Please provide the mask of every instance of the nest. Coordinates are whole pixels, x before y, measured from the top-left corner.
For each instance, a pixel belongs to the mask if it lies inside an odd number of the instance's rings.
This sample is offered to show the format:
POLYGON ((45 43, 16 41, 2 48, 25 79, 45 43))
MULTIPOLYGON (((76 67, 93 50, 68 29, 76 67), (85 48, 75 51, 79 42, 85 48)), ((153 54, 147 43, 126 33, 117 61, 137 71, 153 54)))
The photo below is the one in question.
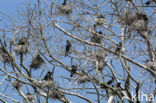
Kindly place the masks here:
POLYGON ((55 81, 51 80, 52 81, 47 81, 43 80, 42 83, 42 88, 51 88, 51 87, 55 88, 56 86, 56 85, 55 81))
POLYGON ((64 94, 60 91, 56 85, 55 81, 51 80, 47 81, 45 80, 41 80, 43 81, 36 81, 32 82, 35 83, 33 84, 42 89, 47 93, 48 93, 48 97, 55 99, 62 100, 60 101, 65 101, 64 98, 64 94))
POLYGON ((117 21, 122 24, 124 25, 128 25, 129 26, 135 30, 139 31, 143 31, 147 30, 147 26, 149 19, 148 21, 148 16, 145 14, 141 12, 142 13, 136 12, 129 14, 127 13, 125 17, 122 17, 120 16, 117 21))
POLYGON ((35 98, 35 95, 28 93, 26 94, 28 95, 26 95, 30 103, 31 102, 34 100, 35 100, 36 96, 35 98))
POLYGON ((99 49, 99 50, 95 52, 96 59, 99 61, 101 60, 105 60, 105 58, 107 55, 105 50, 101 49, 99 49))
POLYGON ((15 54, 26 54, 28 51, 28 46, 26 45, 17 45, 14 47, 14 51, 17 53, 15 54))
POLYGON ((41 55, 37 55, 34 59, 33 57, 30 67, 31 68, 37 69, 41 67, 41 65, 45 63, 44 60, 39 56, 41 55))
POLYGON ((102 71, 105 66, 105 59, 107 55, 105 50, 101 49, 100 49, 96 51, 91 55, 91 59, 95 60, 93 61, 93 64, 96 69, 96 62, 95 61, 98 61, 98 70, 101 71, 102 71))
POLYGON ((0 48, 1 55, 3 59, 3 62, 6 63, 10 64, 11 61, 10 58, 4 49, 5 48, 0 48))
POLYGON ((16 88, 22 87, 23 83, 17 80, 13 82, 12 85, 16 88))
POLYGON ((24 37, 22 38, 21 38, 17 44, 16 46, 15 44, 14 50, 16 53, 17 54, 26 54, 28 51, 29 46, 29 42, 26 41, 28 40, 24 37))
POLYGON ((135 30, 140 31, 147 31, 148 26, 146 22, 143 20, 138 20, 132 24, 132 28, 135 30))
POLYGON ((56 85, 55 81, 51 80, 52 81, 41 80, 43 81, 34 81, 34 84, 38 87, 43 89, 46 88, 52 88, 56 87, 56 85))
POLYGON ((64 95, 58 88, 54 88, 53 90, 49 92, 49 97, 56 99, 60 99, 60 98, 64 97, 64 95))
POLYGON ((99 15, 95 20, 95 25, 98 26, 99 25, 100 26, 108 22, 107 21, 102 15, 99 15))
POLYGON ((132 22, 136 22, 138 20, 144 20, 146 23, 148 20, 148 19, 147 15, 143 13, 142 13, 137 12, 130 14, 126 16, 125 20, 127 25, 130 25, 134 23, 132 22))
POLYGON ((58 8, 59 13, 62 15, 70 15, 72 12, 72 5, 59 5, 58 8))
POLYGON ((95 34, 91 34, 91 41, 95 43, 99 43, 100 45, 102 38, 102 32, 97 33, 100 35, 95 34))
POLYGON ((98 68, 99 72, 100 70, 101 72, 106 65, 107 64, 103 61, 99 61, 97 66, 96 67, 96 62, 93 62, 94 68, 98 68))
POLYGON ((82 84, 90 81, 89 77, 84 74, 80 74, 82 75, 78 75, 76 79, 77 81, 77 83, 82 84))
POLYGON ((91 59, 100 61, 104 61, 106 56, 107 56, 107 54, 105 50, 101 49, 100 49, 96 51, 91 54, 90 57, 91 59))
POLYGON ((53 72, 48 71, 43 80, 41 81, 34 81, 34 84, 41 88, 53 88, 51 87, 55 88, 56 87, 56 83, 55 82, 51 76, 53 72))

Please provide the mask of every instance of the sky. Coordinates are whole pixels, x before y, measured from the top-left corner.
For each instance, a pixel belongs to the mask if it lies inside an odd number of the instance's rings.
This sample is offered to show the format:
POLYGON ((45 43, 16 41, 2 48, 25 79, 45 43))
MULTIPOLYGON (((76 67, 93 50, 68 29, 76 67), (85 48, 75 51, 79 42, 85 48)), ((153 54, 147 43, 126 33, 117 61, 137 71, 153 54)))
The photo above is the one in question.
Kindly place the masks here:
MULTIPOLYGON (((5 20, 4 19, 4 14, 5 16, 6 17, 12 18, 11 19, 17 18, 16 17, 17 13, 18 15, 17 11, 20 7, 21 9, 23 4, 24 4, 25 0, 0 0, 0 27, 1 25, 1 28, 4 23, 5 22, 2 22, 7 20, 6 19, 5 17, 5 20)), ((24 100, 21 98, 20 99, 18 95, 17 98, 15 94, 14 96, 10 96, 13 97, 15 99, 19 98, 17 99, 20 101, 24 100)), ((71 98, 76 100, 78 99, 76 98, 71 98)), ((58 100, 57 103, 60 103, 58 100)), ((9 91, 7 92, 11 92, 13 91, 9 91)), ((8 101, 8 103, 12 103, 10 102, 8 101)), ((10 22, 9 19, 8 22, 10 22)), ((2 97, 1 94, 0 97, 2 97)), ((69 97, 68 97, 68 98, 72 99, 69 97)), ((2 79, 1 77, 0 80, 2 79)), ((28 1, 30 0, 26 0, 28 1)))
MULTIPOLYGON (((4 15, 7 17, 11 17, 11 19, 15 18, 15 17, 17 14, 17 8, 21 8, 19 7, 23 4, 21 3, 24 3, 25 0, 0 0, 0 26, 2 27, 4 23, 3 21, 5 21, 3 17, 4 17, 4 15)), ((0 95, 0 97, 4 97, 2 96, 0 95)), ((7 102, 10 103, 12 102, 7 102)), ((1 81, 1 77, 0 79, 1 81)))
MULTIPOLYGON (((0 0, 0 17, 3 13, 4 14, 11 17, 11 18, 15 18, 15 17, 17 14, 17 9, 20 8, 21 8, 21 7, 25 1, 26 0, 0 0)), ((0 18, 0 26, 1 24, 1 19, 2 19, 4 18, 0 18)))
POLYGON ((2 12, 10 16, 14 16, 18 13, 17 12, 16 13, 17 7, 18 9, 23 2, 25 1, 23 0, 0 0, 0 12, 2 12))
MULTIPOLYGON (((16 18, 17 13, 18 14, 17 10, 21 8, 22 8, 22 6, 25 2, 26 1, 30 1, 28 0, 0 0, 0 23, 1 29, 3 25, 4 27, 3 23, 4 25, 4 20, 5 22, 7 17, 8 21, 9 23, 11 18, 12 19, 16 18)), ((15 96, 10 96, 13 97, 15 99, 20 100, 18 101, 23 101, 23 99, 22 98, 18 98, 20 97, 13 94, 15 93, 11 94, 15 96)), ((4 98, 3 97, 3 95, 2 97, 0 93, 0 97, 4 98)), ((0 78, 0 82, 2 79, 3 78, 0 78)), ((27 92, 23 90, 21 90, 24 92, 27 92)), ((11 102, 7 101, 9 102, 7 103, 13 103, 11 102)), ((13 92, 11 91, 6 91, 9 92, 13 92)), ((58 100, 57 103, 60 103, 58 100)), ((1 92, 1 87, 0 90, 1 92)), ((0 86, 2 86, 1 84, 0 86)))

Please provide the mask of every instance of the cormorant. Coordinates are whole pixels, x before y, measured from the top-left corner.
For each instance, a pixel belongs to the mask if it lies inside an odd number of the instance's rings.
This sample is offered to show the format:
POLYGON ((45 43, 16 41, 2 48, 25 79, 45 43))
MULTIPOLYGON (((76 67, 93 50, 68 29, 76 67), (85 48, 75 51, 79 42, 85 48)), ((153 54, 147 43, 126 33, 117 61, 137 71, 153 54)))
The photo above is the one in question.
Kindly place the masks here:
POLYGON ((48 80, 52 80, 51 74, 52 76, 53 72, 48 71, 46 75, 43 80, 50 81, 48 80))
POLYGON ((65 56, 68 56, 69 55, 70 47, 71 49, 71 44, 68 39, 66 42, 66 47, 65 56))
POLYGON ((122 47, 122 42, 119 42, 119 43, 116 49, 115 48, 115 52, 120 52, 120 51, 122 47))
POLYGON ((68 0, 64 0, 64 2, 60 5, 66 5, 66 1, 68 0))
POLYGON ((113 83, 114 79, 112 76, 112 80, 111 78, 107 83, 109 85, 113 83))
POLYGON ((72 65, 72 68, 70 77, 74 76, 72 75, 76 73, 77 67, 78 66, 72 65))

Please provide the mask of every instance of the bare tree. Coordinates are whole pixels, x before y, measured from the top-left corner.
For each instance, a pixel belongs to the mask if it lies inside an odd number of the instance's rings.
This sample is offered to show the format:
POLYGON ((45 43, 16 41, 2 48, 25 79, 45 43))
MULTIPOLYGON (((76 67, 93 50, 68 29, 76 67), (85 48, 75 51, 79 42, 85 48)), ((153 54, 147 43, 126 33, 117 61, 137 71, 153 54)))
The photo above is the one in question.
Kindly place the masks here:
POLYGON ((25 102, 28 103, 32 102, 35 103, 51 103, 55 102, 72 103, 123 103, 128 102, 132 103, 135 102, 140 103, 145 100, 148 103, 152 103, 156 94, 155 86, 156 70, 156 23, 155 19, 156 11, 155 7, 156 2, 153 0, 100 0, 38 0, 34 3, 26 2, 23 8, 18 9, 18 14, 15 19, 11 19, 5 15, 1 14, 5 19, 3 20, 4 28, 1 28, 0 49, 1 60, 0 65, 0 101, 4 103, 8 102, 15 103, 25 102))

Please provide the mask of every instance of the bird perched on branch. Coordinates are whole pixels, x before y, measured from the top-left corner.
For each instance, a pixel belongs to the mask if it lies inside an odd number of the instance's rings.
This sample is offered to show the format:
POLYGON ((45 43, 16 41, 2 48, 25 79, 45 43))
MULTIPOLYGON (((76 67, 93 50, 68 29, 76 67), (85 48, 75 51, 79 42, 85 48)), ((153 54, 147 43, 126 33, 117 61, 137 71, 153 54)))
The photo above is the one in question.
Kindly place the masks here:
POLYGON ((103 34, 102 31, 97 32, 102 35, 103 34))
POLYGON ((67 0, 63 0, 65 1, 60 5, 66 5, 67 0))
POLYGON ((77 70, 77 66, 73 65, 72 64, 72 68, 70 77, 74 76, 72 75, 75 74, 77 70))
POLYGON ((112 76, 112 80, 111 78, 107 83, 109 85, 113 83, 114 79, 112 76))
POLYGON ((68 56, 70 51, 71 45, 70 41, 68 39, 66 42, 66 47, 65 56, 68 56))
POLYGON ((20 45, 25 45, 27 41, 27 38, 23 37, 18 41, 19 42, 16 44, 20 45))
POLYGON ((121 88, 121 83, 119 81, 116 85, 116 87, 121 88))
POLYGON ((34 81, 34 85, 38 86, 37 87, 46 89, 49 88, 47 89, 54 88, 56 87, 56 83, 53 78, 54 70, 53 68, 52 72, 50 71, 47 72, 47 73, 41 81, 37 81, 39 80, 34 81))
POLYGON ((156 2, 156 0, 148 0, 148 1, 144 3, 147 5, 149 5, 154 2, 155 4, 156 2))
POLYGON ((43 80, 49 81, 52 80, 51 74, 52 76, 53 72, 48 71, 43 80))
POLYGON ((122 47, 122 42, 118 42, 120 43, 118 44, 116 49, 115 50, 116 53, 120 52, 122 47))

